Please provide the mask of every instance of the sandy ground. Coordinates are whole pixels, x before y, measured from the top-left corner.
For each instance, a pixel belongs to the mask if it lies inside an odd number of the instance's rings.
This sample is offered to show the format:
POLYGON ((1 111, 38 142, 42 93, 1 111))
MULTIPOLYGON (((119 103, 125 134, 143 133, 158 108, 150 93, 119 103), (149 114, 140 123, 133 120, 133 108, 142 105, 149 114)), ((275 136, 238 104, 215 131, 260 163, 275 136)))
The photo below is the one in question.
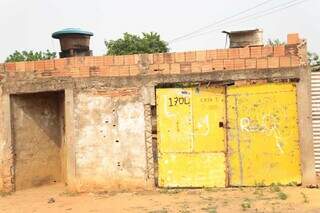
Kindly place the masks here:
POLYGON ((157 191, 135 192, 136 193, 128 192, 117 193, 111 192, 99 193, 73 194, 67 193, 62 185, 58 185, 45 186, 17 192, 10 195, 6 195, 2 194, 0 198, 0 212, 13 213, 22 213, 37 212, 41 213, 60 212, 76 213, 91 212, 108 212, 113 213, 122 212, 139 213, 143 212, 152 213, 181 212, 179 213, 196 212, 207 212, 211 213, 220 212, 302 212, 320 212, 320 189, 310 189, 299 187, 280 187, 276 186, 270 187, 265 187, 217 189, 171 190, 158 189, 157 191))

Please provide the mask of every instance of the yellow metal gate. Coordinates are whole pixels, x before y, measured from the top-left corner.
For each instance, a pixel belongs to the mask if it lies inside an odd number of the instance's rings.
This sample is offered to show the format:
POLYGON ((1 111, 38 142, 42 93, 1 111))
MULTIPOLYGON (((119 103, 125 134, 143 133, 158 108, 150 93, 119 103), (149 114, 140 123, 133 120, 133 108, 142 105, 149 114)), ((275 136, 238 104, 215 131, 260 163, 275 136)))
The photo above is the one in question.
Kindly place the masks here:
POLYGON ((187 89, 181 88, 172 88, 168 89, 156 89, 157 99, 158 151, 159 176, 158 181, 160 187, 222 187, 226 186, 226 167, 225 152, 226 148, 225 143, 225 92, 224 88, 191 88, 187 89))
POLYGON ((236 87, 232 86, 227 88, 227 95, 224 88, 157 89, 158 161, 159 168, 158 181, 160 187, 223 187, 227 185, 236 186, 242 186, 269 185, 273 183, 288 184, 292 183, 301 184, 299 139, 297 121, 296 87, 292 84, 265 84, 236 87), (226 165, 228 161, 228 172, 226 165), (226 138, 226 129, 228 133, 226 138))
POLYGON ((266 84, 262 85, 255 85, 236 87, 229 87, 227 91, 228 124, 229 128, 228 133, 229 175, 230 186, 253 186, 259 184, 263 184, 268 185, 274 183, 286 184, 293 183, 301 183, 300 160, 299 142, 297 120, 296 90, 295 85, 289 84, 266 84))

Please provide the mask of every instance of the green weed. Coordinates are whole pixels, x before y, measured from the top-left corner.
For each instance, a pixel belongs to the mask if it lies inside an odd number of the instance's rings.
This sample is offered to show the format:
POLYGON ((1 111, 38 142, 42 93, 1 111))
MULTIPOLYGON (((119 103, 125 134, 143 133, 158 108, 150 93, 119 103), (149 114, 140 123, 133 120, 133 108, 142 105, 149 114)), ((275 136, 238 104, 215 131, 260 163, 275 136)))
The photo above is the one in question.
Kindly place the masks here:
POLYGON ((304 200, 304 203, 309 203, 309 200, 306 194, 302 192, 301 193, 301 194, 304 200))
POLYGON ((245 211, 250 208, 251 208, 251 201, 249 199, 245 199, 241 205, 241 206, 243 210, 244 211, 245 211))
POLYGON ((277 194, 279 199, 284 200, 286 200, 288 198, 287 194, 286 194, 283 192, 278 192, 278 194, 277 194))

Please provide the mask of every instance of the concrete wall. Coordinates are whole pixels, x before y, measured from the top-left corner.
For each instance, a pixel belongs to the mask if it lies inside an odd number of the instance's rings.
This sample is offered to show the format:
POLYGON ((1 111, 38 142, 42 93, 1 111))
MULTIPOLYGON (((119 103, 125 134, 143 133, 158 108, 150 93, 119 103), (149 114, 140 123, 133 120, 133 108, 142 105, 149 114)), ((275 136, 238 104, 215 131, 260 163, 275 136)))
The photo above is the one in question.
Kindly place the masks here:
POLYGON ((12 135, 15 156, 14 171, 15 189, 18 190, 61 181, 61 152, 60 154, 62 140, 61 133, 61 127, 59 104, 59 94, 55 93, 38 93, 34 94, 16 95, 11 97, 12 135))
POLYGON ((78 190, 107 190, 117 189, 144 188, 146 185, 146 162, 144 110, 144 106, 137 92, 137 89, 105 90, 100 91, 92 90, 79 92, 75 97, 75 132, 76 172, 77 186, 78 190))

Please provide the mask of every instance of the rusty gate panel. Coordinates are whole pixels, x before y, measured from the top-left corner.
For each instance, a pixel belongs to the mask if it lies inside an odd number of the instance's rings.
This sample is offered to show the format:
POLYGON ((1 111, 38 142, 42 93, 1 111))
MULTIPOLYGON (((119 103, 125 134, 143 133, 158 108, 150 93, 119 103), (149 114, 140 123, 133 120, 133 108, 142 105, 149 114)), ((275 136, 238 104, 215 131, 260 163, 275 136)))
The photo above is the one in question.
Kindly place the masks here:
POLYGON ((157 97, 157 115, 158 137, 158 155, 159 173, 158 182, 160 187, 224 187, 226 178, 225 147, 225 129, 222 127, 225 122, 225 93, 223 88, 210 88, 212 89, 196 88, 185 89, 179 88, 171 88, 169 89, 157 89, 156 93, 157 97))
POLYGON ((297 118, 296 89, 294 84, 266 84, 264 85, 254 85, 228 88, 227 93, 228 121, 228 143, 229 177, 230 185, 235 186, 253 186, 259 184, 269 185, 273 183, 287 184, 294 183, 301 183, 300 159, 299 140, 297 118))

